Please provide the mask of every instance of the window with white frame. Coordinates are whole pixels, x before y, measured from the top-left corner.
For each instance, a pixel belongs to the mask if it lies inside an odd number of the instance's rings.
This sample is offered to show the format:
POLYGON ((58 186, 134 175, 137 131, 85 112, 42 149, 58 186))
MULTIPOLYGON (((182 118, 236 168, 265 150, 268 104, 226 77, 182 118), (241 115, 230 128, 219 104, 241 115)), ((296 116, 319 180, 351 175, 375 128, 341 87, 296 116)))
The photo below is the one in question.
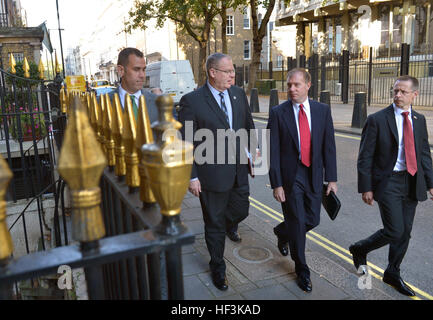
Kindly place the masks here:
POLYGON ((244 7, 242 12, 243 14, 243 23, 244 29, 250 29, 250 18, 249 9, 248 7, 244 7))
POLYGON ((278 55, 277 58, 277 68, 282 68, 283 64, 283 57, 282 55, 278 55))
POLYGON ((244 60, 250 60, 251 58, 251 41, 249 40, 245 40, 244 43, 244 60))
POLYGON ((234 16, 232 15, 228 15, 227 17, 226 34, 229 35, 234 35, 234 16))
POLYGON ((17 62, 23 62, 24 60, 24 53, 13 53, 13 54, 15 61, 15 62, 19 63, 17 62))

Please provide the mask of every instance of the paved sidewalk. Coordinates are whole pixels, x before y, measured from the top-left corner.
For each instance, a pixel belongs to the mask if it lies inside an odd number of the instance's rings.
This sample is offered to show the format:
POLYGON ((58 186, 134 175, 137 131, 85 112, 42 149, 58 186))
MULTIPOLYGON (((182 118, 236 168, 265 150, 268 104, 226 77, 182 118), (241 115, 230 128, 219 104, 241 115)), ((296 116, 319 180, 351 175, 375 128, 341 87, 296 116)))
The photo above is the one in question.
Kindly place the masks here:
MULTIPOLYGON (((250 207, 250 216, 240 224, 239 229, 242 239, 242 243, 235 243, 226 238, 225 256, 227 267, 227 274, 229 289, 224 292, 215 288, 212 282, 208 263, 210 259, 204 238, 204 227, 201 209, 199 200, 188 192, 183 202, 181 220, 196 237, 195 244, 183 248, 182 252, 185 296, 185 300, 395 300, 411 300, 384 283, 380 279, 372 278, 372 290, 361 290, 358 286, 360 278, 355 269, 350 271, 321 254, 316 246, 308 240, 306 250, 307 262, 310 268, 313 287, 313 292, 309 294, 304 292, 297 287, 294 265, 290 257, 283 257, 279 252, 276 245, 276 237, 272 233, 272 228, 268 228, 270 233, 256 233, 257 226, 262 226, 264 222, 250 207)), ((337 132, 360 134, 362 130, 351 128, 353 105, 333 104, 332 109, 334 124, 337 132)), ((255 118, 267 119, 269 97, 260 97, 260 113, 254 114, 255 118)), ((426 116, 430 138, 433 142, 433 107, 432 110, 419 110, 426 116)), ((380 107, 368 107, 368 114, 381 109, 380 107)))
POLYGON ((227 268, 226 274, 230 288, 224 292, 215 288, 210 277, 209 262, 209 256, 204 237, 204 226, 199 199, 188 193, 185 198, 182 207, 181 220, 196 237, 194 244, 183 248, 182 252, 185 300, 391 300, 395 299, 404 300, 410 299, 401 295, 380 280, 372 278, 372 289, 362 291, 358 286, 359 278, 354 267, 352 271, 348 271, 344 268, 318 252, 314 244, 307 241, 306 254, 308 264, 310 268, 313 287, 312 293, 306 293, 297 287, 293 260, 288 257, 283 257, 279 252, 276 245, 276 237, 270 232, 265 234, 256 232, 258 224, 263 225, 263 220, 250 209, 250 216, 239 225, 239 232, 242 238, 241 243, 234 243, 226 237, 225 256, 227 268))

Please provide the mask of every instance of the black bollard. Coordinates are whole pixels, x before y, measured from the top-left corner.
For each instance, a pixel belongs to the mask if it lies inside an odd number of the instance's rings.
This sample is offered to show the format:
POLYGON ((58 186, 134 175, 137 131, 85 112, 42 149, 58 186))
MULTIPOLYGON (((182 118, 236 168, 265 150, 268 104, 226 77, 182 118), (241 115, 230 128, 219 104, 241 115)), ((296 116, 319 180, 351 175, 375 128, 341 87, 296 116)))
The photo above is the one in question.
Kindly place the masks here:
POLYGON ((260 112, 259 102, 258 95, 258 89, 256 88, 252 88, 251 90, 250 105, 250 109, 252 113, 256 113, 260 112))
POLYGON ((320 102, 328 105, 331 107, 330 95, 330 91, 328 90, 324 90, 320 92, 320 102))
POLYGON ((279 105, 278 89, 271 89, 270 94, 269 108, 269 112, 275 106, 279 105))
POLYGON ((363 128, 365 122, 367 118, 367 109, 366 98, 367 96, 365 92, 357 92, 359 93, 355 93, 355 100, 352 119, 352 127, 359 128, 363 128))

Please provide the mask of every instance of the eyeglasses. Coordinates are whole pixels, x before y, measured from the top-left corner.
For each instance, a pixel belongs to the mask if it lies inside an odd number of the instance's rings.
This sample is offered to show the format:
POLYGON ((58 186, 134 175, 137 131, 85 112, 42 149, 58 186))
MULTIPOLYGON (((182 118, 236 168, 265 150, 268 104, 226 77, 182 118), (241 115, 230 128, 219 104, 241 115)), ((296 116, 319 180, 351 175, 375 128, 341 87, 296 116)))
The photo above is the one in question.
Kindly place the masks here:
POLYGON ((226 75, 235 74, 235 70, 222 70, 215 68, 214 68, 215 70, 228 74, 226 75))
POLYGON ((394 89, 393 91, 395 96, 396 95, 400 92, 402 95, 407 95, 414 92, 415 91, 406 91, 398 89, 394 89))

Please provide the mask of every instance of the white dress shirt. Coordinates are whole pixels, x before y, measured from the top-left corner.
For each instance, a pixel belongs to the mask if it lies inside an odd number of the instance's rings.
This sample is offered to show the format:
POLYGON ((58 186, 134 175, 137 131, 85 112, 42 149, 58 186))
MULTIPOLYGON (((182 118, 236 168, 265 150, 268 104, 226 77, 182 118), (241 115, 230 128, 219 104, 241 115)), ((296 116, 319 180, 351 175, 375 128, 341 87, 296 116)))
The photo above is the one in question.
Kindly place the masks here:
MULTIPOLYGON (((122 108, 124 109, 125 99, 125 95, 127 94, 131 96, 127 91, 123 89, 121 85, 119 87, 119 96, 122 108)), ((132 94, 135 98, 135 102, 138 109, 139 106, 139 99, 142 94, 142 91, 140 90, 133 94, 132 94)))
MULTIPOLYGON (((233 127, 233 118, 232 107, 230 97, 227 89, 226 91, 223 91, 225 104, 227 109, 229 121, 230 128, 232 129, 233 127)), ((218 104, 221 109, 221 102, 220 91, 216 89, 208 82, 207 81, 207 85, 218 104)))
MULTIPOLYGON (((299 104, 292 102, 293 106, 293 108, 296 124, 298 136, 299 150, 301 149, 300 133, 299 128, 299 118, 300 104, 299 104)), ((308 120, 310 131, 311 134, 311 114, 309 102, 308 97, 302 104, 304 108, 303 108, 308 120)))
MULTIPOLYGON (((406 111, 402 109, 397 107, 393 104, 394 111, 397 128, 398 134, 398 155, 396 163, 393 170, 396 171, 403 171, 407 170, 405 154, 404 141, 403 132, 404 118, 405 117, 401 114, 406 111)), ((409 113, 408 117, 413 129, 413 125, 412 118, 411 107, 408 111, 409 113)))

